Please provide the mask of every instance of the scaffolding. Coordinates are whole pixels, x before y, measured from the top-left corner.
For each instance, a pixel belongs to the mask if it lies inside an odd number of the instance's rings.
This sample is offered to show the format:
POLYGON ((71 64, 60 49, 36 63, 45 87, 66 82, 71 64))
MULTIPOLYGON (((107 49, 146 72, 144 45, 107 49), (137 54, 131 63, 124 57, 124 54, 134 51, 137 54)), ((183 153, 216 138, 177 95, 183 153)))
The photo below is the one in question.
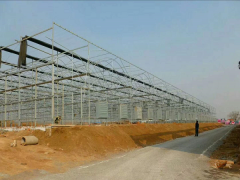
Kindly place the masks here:
POLYGON ((53 22, 52 27, 31 36, 24 36, 12 44, 0 47, 0 114, 1 126, 20 126, 24 124, 31 125, 49 124, 54 123, 55 116, 61 116, 61 124, 82 124, 105 123, 119 123, 126 121, 133 123, 137 121, 149 122, 176 121, 182 122, 201 121, 215 121, 215 109, 211 106, 138 67, 61 26, 53 22))

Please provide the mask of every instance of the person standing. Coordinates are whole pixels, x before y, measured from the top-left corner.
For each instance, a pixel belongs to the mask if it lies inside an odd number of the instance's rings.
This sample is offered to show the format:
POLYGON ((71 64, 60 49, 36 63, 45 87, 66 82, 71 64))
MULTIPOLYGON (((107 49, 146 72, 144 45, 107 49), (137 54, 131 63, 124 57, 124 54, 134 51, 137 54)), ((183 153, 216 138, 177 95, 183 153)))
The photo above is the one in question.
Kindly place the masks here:
POLYGON ((197 122, 196 120, 195 127, 195 136, 198 136, 199 126, 198 120, 197 122))

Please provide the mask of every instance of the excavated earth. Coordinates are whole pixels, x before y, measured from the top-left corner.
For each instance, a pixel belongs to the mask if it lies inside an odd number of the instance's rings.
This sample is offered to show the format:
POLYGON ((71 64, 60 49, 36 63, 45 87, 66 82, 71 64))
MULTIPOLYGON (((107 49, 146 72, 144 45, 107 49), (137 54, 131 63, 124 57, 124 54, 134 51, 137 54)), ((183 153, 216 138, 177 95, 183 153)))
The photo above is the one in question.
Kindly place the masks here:
POLYGON ((217 162, 231 161, 235 162, 234 163, 231 168, 229 168, 225 166, 221 167, 220 171, 232 172, 230 173, 235 173, 239 174, 240 172, 240 130, 240 125, 237 125, 229 134, 223 141, 222 145, 217 149, 214 151, 211 157, 213 159, 209 162, 211 163, 213 167, 215 167, 217 162))
MULTIPOLYGON (((5 178, 18 177, 15 175, 27 173, 29 178, 27 179, 31 179, 30 175, 40 173, 57 173, 66 171, 70 168, 94 161, 100 160, 120 153, 155 144, 160 143, 181 137, 189 136, 194 134, 194 123, 184 123, 182 124, 172 123, 166 124, 136 124, 114 125, 105 126, 103 125, 83 126, 65 127, 60 127, 52 129, 52 135, 49 137, 49 130, 45 131, 37 130, 33 131, 29 129, 17 132, 8 132, 2 131, 0 138, 0 178, 5 178), (35 135, 39 140, 39 145, 20 146, 21 137, 28 135, 35 135), (17 147, 11 147, 10 145, 14 140, 17 140, 17 147)), ((216 123, 200 123, 200 132, 202 132, 220 127, 223 125, 216 123)), ((233 142, 237 141, 237 136, 233 142)))

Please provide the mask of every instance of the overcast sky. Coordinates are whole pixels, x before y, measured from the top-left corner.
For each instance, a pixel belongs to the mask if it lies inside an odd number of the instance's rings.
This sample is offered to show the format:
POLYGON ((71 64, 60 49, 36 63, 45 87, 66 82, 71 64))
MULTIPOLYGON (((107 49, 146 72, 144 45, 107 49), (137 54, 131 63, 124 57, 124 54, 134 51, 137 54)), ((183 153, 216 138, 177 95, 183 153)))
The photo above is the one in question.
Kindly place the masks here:
POLYGON ((240 71, 237 66, 240 59, 240 2, 234 1, 230 2, 220 1, 215 1, 211 2, 205 1, 200 2, 180 1, 163 2, 163 1, 144 2, 140 1, 126 2, 114 2, 110 1, 102 2, 64 2, 60 1, 50 2, 45 1, 41 2, 14 2, 0 1, 0 45, 7 45, 27 34, 34 34, 49 27, 55 22, 67 28, 140 67, 194 96, 215 107, 217 111, 217 118, 225 118, 229 112, 233 110, 240 110, 240 71))

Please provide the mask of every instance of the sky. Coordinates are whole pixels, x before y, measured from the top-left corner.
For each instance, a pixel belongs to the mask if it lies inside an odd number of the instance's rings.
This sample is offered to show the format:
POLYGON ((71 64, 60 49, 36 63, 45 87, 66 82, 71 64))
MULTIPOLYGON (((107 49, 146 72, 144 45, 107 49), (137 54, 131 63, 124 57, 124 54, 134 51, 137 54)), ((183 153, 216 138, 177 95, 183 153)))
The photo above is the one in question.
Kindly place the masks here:
POLYGON ((237 66, 240 59, 240 2, 236 1, 192 1, 149 1, 98 1, 94 2, 80 1, 50 1, 26 2, 0 1, 0 43, 4 46, 12 43, 21 36, 28 34, 34 34, 52 26, 53 21, 63 26, 102 47, 138 66, 216 108, 217 118, 226 118, 230 111, 240 111, 240 71, 237 66))

